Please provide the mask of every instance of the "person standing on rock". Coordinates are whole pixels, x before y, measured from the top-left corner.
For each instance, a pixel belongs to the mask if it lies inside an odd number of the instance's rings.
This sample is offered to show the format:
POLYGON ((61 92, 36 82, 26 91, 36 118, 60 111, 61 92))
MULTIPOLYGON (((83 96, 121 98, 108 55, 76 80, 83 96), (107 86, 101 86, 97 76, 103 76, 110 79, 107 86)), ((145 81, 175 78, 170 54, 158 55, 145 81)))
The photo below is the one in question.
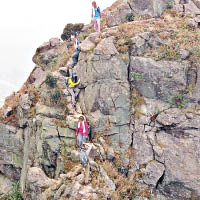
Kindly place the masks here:
POLYGON ((73 60, 71 67, 71 68, 75 68, 74 67, 78 62, 78 58, 81 51, 80 48, 80 44, 81 44, 80 40, 79 40, 73 35, 72 34, 71 39, 72 41, 75 49, 75 53, 72 55, 72 62, 73 60))
POLYGON ((80 82, 80 78, 79 80, 76 72, 73 72, 71 77, 67 77, 66 80, 66 85, 68 88, 68 90, 72 97, 72 104, 73 108, 76 108, 76 99, 78 96, 80 92, 80 89, 76 86, 78 86, 80 82))
POLYGON ((88 124, 83 116, 80 116, 79 119, 77 126, 76 133, 78 140, 78 145, 81 149, 83 147, 83 143, 85 143, 88 136, 88 124))
POLYGON ((101 12, 99 7, 97 7, 96 1, 93 1, 92 4, 92 17, 94 25, 94 28, 96 32, 100 32, 100 26, 101 12))

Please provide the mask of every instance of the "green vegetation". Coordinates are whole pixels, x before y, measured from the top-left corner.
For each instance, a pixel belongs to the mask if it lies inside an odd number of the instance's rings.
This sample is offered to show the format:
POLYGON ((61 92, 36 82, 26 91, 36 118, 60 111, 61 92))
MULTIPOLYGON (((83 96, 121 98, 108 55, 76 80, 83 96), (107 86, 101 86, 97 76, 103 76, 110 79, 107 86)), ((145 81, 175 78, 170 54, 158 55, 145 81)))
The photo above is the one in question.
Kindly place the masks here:
POLYGON ((73 43, 71 41, 67 43, 67 48, 69 48, 73 46, 73 43))
POLYGON ((143 75, 139 73, 136 73, 136 71, 133 75, 134 78, 137 79, 143 79, 143 75))
POLYGON ((13 184, 12 192, 11 190, 5 197, 5 200, 23 200, 23 199, 22 195, 20 191, 20 187, 19 183, 17 183, 13 184))
POLYGON ((174 5, 173 1, 169 1, 167 7, 168 9, 172 9, 174 5))
POLYGON ((52 57, 52 63, 54 64, 58 61, 58 57, 54 57, 53 59, 52 57))
POLYGON ((49 87, 54 88, 55 87, 57 83, 57 79, 55 78, 50 74, 49 73, 45 81, 45 82, 49 87))
POLYGON ((134 21, 135 16, 134 15, 133 13, 128 13, 126 16, 126 21, 130 22, 134 21))
POLYGON ((174 46, 171 46, 163 45, 160 50, 160 55, 157 60, 163 60, 161 59, 167 60, 171 60, 169 61, 173 60, 177 60, 179 57, 179 51, 178 47, 174 46))
POLYGON ((61 99, 61 92, 58 90, 57 89, 55 93, 51 93, 50 97, 53 102, 56 103, 61 99))
POLYGON ((199 58, 200 58, 200 46, 195 46, 191 48, 190 51, 192 54, 193 55, 199 58))
POLYGON ((175 106, 180 109, 182 109, 184 106, 186 101, 186 97, 184 95, 180 94, 177 94, 172 97, 173 98, 168 99, 168 101, 171 105, 175 106))

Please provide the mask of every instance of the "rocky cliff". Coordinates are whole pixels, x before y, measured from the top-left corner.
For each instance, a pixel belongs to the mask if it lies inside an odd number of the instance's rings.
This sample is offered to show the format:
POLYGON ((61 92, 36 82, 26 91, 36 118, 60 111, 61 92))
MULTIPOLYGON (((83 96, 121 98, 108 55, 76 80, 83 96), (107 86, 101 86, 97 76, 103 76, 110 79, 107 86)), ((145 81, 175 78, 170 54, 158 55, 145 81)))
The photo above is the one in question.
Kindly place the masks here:
POLYGON ((200 36, 199 1, 164 1, 152 0, 146 1, 126 0, 117 2, 103 12, 102 34, 95 33, 90 25, 67 25, 61 37, 66 40, 62 42, 57 38, 52 38, 37 49, 33 59, 36 65, 26 82, 19 92, 13 94, 7 98, 4 105, 1 109, 0 138, 0 198, 4 199, 6 194, 11 188, 12 183, 19 182, 24 199, 114 199, 159 199, 179 200, 200 199, 200 62, 200 36), (65 86, 65 77, 73 50, 72 45, 67 34, 74 30, 80 32, 78 36, 82 42, 78 65, 74 68, 81 80, 81 90, 76 111, 72 108, 70 95, 65 86), (75 130, 78 117, 83 114, 91 125, 92 141, 87 143, 87 153, 89 157, 89 166, 85 168, 79 164, 79 153, 76 148, 75 130))

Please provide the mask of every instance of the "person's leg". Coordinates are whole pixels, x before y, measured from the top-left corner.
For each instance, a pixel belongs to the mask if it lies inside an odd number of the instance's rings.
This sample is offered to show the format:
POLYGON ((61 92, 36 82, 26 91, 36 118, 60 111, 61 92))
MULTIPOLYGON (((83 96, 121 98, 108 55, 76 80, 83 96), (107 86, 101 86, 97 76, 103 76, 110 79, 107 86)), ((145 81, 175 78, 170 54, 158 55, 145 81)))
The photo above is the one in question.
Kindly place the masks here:
POLYGON ((80 134, 79 133, 80 137, 80 148, 82 148, 84 141, 85 143, 84 139, 84 135, 80 134))
POLYGON ((78 62, 78 60, 79 52, 75 52, 72 56, 73 63, 72 64, 72 69, 78 62))
POLYGON ((82 136, 79 132, 78 137, 78 147, 80 147, 81 149, 82 145, 82 136))
POLYGON ((82 144, 86 142, 86 136, 84 135, 82 135, 82 144))
POLYGON ((80 92, 80 89, 79 88, 75 88, 74 90, 75 94, 75 100, 77 98, 80 92))
POLYGON ((94 28, 97 33, 98 31, 97 19, 94 19, 94 28))
POLYGON ((98 18, 97 21, 97 32, 100 32, 101 28, 100 27, 100 18, 98 18))
POLYGON ((68 88, 68 90, 72 97, 72 105, 75 106, 76 102, 75 97, 74 88, 68 88))

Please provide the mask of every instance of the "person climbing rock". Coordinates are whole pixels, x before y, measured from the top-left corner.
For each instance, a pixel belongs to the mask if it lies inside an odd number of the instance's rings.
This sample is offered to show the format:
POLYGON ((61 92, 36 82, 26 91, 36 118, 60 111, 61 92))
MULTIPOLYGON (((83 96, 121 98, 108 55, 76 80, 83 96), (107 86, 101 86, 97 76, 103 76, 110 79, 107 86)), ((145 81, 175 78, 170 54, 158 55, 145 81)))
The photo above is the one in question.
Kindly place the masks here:
POLYGON ((80 78, 79 80, 76 72, 73 72, 71 78, 69 72, 69 71, 68 69, 67 76, 67 77, 65 81, 66 85, 68 88, 68 90, 72 97, 72 104, 73 108, 76 108, 76 99, 78 96, 80 92, 80 88, 79 90, 78 86, 80 82, 80 78))
POLYGON ((75 50, 75 52, 72 56, 72 61, 71 68, 75 68, 74 67, 78 62, 78 58, 81 51, 80 48, 80 44, 81 44, 80 40, 79 40, 73 35, 72 34, 71 39, 72 40, 75 50))
POLYGON ((94 28, 96 32, 100 32, 100 24, 101 16, 101 12, 99 7, 97 7, 96 1, 93 1, 92 4, 92 19, 94 24, 94 28))
POLYGON ((88 124, 83 116, 80 116, 79 119, 77 126, 76 133, 78 140, 78 145, 81 149, 83 147, 83 143, 85 143, 88 136, 88 124))

